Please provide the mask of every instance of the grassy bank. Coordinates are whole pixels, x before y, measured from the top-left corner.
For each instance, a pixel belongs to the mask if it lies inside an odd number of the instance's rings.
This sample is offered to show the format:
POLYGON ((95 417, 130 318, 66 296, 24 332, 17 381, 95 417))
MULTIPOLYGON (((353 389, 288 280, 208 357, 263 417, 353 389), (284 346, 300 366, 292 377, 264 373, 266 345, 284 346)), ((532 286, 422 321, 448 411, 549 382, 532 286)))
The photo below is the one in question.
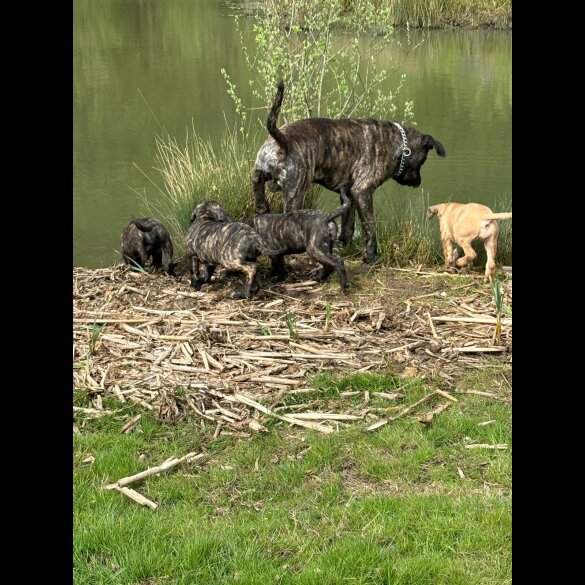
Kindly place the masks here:
MULTIPOLYGON (((380 6, 389 8, 394 26, 407 26, 425 28, 446 28, 454 27, 512 29, 512 0, 380 0, 380 6)), ((350 5, 351 0, 347 0, 350 5)))
MULTIPOLYGON (((377 0, 375 3, 378 11, 387 11, 391 23, 395 26, 400 27, 409 26, 413 28, 451 28, 455 27, 508 29, 512 29, 512 0, 377 0)), ((257 10, 257 5, 247 0, 232 0, 231 4, 247 11, 257 10)), ((344 4, 345 10, 350 11, 359 0, 346 0, 344 4)))
MULTIPOLYGON (((222 435, 213 441, 213 422, 208 429, 185 419, 172 427, 146 415, 130 434, 120 434, 120 411, 86 422, 74 439, 74 579, 76 584, 193 584, 344 583, 414 585, 499 585, 511 582, 511 422, 507 368, 497 364, 463 376, 457 389, 487 390, 491 395, 458 394, 459 400, 427 426, 412 418, 399 419, 371 434, 351 428, 327 436, 277 423, 269 426, 268 432, 244 440, 222 435), (119 493, 102 489, 105 484, 193 450, 207 452, 204 462, 191 463, 165 475, 149 478, 137 486, 140 492, 159 503, 157 511, 139 508, 119 493), (468 443, 508 444, 504 450, 467 449, 468 443)), ((386 405, 377 392, 400 390, 406 404, 421 398, 433 385, 432 380, 398 378, 384 374, 346 374, 324 374, 312 380, 314 394, 286 399, 301 402, 319 399, 324 412, 332 402, 362 402, 367 391, 373 404, 386 405), (351 389, 359 393, 345 398, 340 393, 351 389)), ((125 415, 135 414, 136 405, 127 405, 125 415)), ((115 406, 105 399, 105 408, 115 406)))
MULTIPOLYGON (((144 200, 151 213, 169 226, 178 255, 182 254, 184 235, 188 229, 190 214, 199 202, 211 199, 220 202, 231 216, 239 220, 252 217, 254 200, 250 181, 251 172, 260 140, 245 139, 237 132, 226 132, 219 146, 215 146, 199 137, 193 127, 183 144, 170 137, 158 137, 155 165, 161 175, 148 178, 160 185, 155 199, 144 200)), ((379 206, 376 214, 380 261, 385 266, 403 267, 414 264, 434 265, 443 263, 437 218, 428 221, 425 214, 429 203, 424 194, 414 193, 405 205, 396 205, 390 198, 374 197, 379 206)), ((501 221, 498 247, 497 262, 504 265, 512 265, 512 221, 501 221)), ((344 256, 358 257, 364 249, 363 239, 357 234, 353 245, 341 251, 344 256)), ((306 197, 305 206, 329 208, 322 203, 319 188, 313 188, 306 197)), ((511 194, 503 194, 493 207, 493 211, 510 211, 512 206, 511 194)), ((271 193, 267 190, 272 212, 282 212, 281 193, 271 193)), ((485 250, 479 241, 474 246, 478 254, 475 266, 485 265, 485 250)))
MULTIPOLYGON (((139 273, 120 266, 97 270, 73 270, 74 579, 79 584, 161 585, 178 584, 382 584, 501 585, 511 580, 511 319, 507 314, 498 346, 493 345, 495 307, 490 288, 469 277, 364 266, 361 262, 347 261, 351 292, 341 296, 337 280, 308 286, 309 268, 302 261, 294 265, 291 284, 271 284, 264 270, 261 291, 253 301, 231 300, 235 277, 220 275, 201 292, 193 292, 186 277, 139 273), (120 492, 103 489, 110 483, 194 451, 204 457, 129 486, 158 505, 156 510, 141 508, 120 492), (321 421, 317 430, 299 427, 300 417, 334 413, 342 422, 321 421)), ((512 306, 512 282, 504 282, 504 303, 512 306)))

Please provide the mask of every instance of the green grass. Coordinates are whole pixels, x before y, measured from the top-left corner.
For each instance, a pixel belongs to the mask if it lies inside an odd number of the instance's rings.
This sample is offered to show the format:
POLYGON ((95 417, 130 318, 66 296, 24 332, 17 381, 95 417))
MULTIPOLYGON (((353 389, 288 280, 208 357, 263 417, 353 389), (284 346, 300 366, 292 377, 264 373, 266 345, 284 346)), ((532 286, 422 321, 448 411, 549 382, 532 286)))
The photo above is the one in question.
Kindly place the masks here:
MULTIPOLYGON (((270 432, 242 439, 221 436, 212 442, 213 427, 201 428, 198 421, 183 421, 171 427, 144 416, 137 428, 126 436, 119 433, 124 420, 117 414, 89 421, 74 439, 74 583, 78 584, 268 584, 277 583, 308 584, 319 583, 493 585, 511 582, 511 451, 465 449, 466 442, 511 443, 510 404, 504 401, 473 395, 459 395, 460 399, 427 427, 412 418, 400 419, 370 434, 352 425, 330 436, 270 423, 270 432), (211 455, 205 462, 188 464, 133 486, 160 506, 156 511, 140 508, 119 493, 104 490, 103 485, 192 450, 204 450, 211 455), (96 458, 92 466, 81 463, 90 452, 96 458), (497 421, 481 428, 478 423, 488 420, 497 421)), ((370 392, 371 404, 388 404, 375 396, 378 391, 398 391, 406 395, 400 404, 409 404, 430 390, 428 381, 378 374, 354 374, 346 376, 318 375, 311 380, 324 409, 352 403, 356 398, 339 396, 348 389, 370 392)), ((464 377, 459 388, 488 390, 505 398, 509 371, 496 364, 464 377)))

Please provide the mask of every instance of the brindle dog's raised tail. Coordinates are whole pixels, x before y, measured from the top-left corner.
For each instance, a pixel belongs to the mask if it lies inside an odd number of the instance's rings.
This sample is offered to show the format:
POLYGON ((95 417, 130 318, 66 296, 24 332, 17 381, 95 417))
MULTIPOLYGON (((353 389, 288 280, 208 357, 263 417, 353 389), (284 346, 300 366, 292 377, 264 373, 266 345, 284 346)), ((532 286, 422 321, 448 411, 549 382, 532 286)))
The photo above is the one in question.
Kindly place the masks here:
POLYGON ((277 127, 276 124, 280 111, 283 99, 284 89, 285 85, 282 79, 278 85, 278 87, 274 102, 267 119, 267 129, 269 133, 279 145, 283 151, 282 155, 283 159, 287 152, 287 139, 277 127))

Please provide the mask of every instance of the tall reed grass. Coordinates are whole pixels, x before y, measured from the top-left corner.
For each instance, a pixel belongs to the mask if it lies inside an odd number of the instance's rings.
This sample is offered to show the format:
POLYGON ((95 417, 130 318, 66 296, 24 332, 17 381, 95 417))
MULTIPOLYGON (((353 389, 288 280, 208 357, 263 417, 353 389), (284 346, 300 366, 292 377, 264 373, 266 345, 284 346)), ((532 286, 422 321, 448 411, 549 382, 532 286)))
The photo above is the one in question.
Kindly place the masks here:
MULTIPOLYGON (((460 26, 472 28, 483 27, 492 27, 498 29, 512 29, 512 0, 376 0, 378 12, 387 11, 394 26, 402 27, 407 25, 413 28, 442 28, 456 26, 460 26)), ((231 4, 239 6, 249 12, 256 9, 256 4, 247 0, 231 0, 231 4)), ((346 0, 342 3, 344 11, 351 12, 354 5, 358 4, 361 0, 346 0)), ((380 23, 372 23, 372 27, 376 28, 380 23)), ((303 2, 300 2, 299 10, 303 9, 303 2)))
MULTIPOLYGON (((199 136, 193 126, 188 130, 184 144, 169 135, 158 135, 156 139, 155 170, 159 172, 162 184, 142 171, 157 188, 157 198, 143 196, 144 202, 151 213, 164 221, 172 236, 178 252, 182 254, 184 235, 189 227, 191 213, 199 203, 209 200, 217 201, 233 219, 241 220, 252 217, 254 213, 254 201, 251 184, 251 177, 256 154, 264 136, 256 140, 246 139, 237 131, 227 128, 219 144, 215 145, 199 136)), ((282 212, 282 198, 280 193, 272 193, 266 190, 271 212, 277 213, 282 212)), ((305 207, 316 207, 317 189, 312 189, 306 196, 305 207)))

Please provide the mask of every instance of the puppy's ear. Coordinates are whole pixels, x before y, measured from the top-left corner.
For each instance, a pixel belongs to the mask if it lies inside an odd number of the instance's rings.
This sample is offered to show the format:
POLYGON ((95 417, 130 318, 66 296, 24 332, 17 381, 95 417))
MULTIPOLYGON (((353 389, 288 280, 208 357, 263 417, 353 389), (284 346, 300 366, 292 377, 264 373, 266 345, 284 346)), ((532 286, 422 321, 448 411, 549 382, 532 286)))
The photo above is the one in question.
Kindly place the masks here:
POLYGON ((439 156, 444 157, 446 156, 446 152, 442 144, 429 135, 425 135, 423 141, 423 145, 430 150, 431 149, 435 148, 439 156))
POLYGON ((191 223, 198 217, 206 217, 209 206, 209 202, 202 202, 195 206, 190 219, 191 223))
POLYGON ((230 218, 224 210, 219 204, 215 204, 217 205, 214 205, 214 210, 215 221, 228 223, 232 220, 230 218))
POLYGON ((431 219, 434 215, 438 213, 438 206, 434 205, 436 206, 430 206, 427 210, 426 217, 427 219, 431 219))

